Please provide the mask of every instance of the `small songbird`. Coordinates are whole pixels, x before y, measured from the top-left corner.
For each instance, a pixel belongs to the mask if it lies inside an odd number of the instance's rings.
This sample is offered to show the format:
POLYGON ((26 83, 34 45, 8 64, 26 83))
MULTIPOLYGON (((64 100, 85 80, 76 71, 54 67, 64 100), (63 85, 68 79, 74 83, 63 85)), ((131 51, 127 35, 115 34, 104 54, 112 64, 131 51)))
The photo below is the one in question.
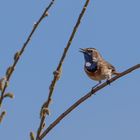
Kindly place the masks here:
POLYGON ((100 53, 94 48, 81 48, 80 51, 81 52, 84 54, 85 63, 84 65, 84 69, 86 73, 92 80, 99 81, 99 82, 95 87, 99 85, 101 82, 101 81, 106 79, 108 84, 110 84, 109 80, 111 79, 112 75, 120 75, 118 74, 120 73, 116 72, 115 67, 103 59, 100 53))

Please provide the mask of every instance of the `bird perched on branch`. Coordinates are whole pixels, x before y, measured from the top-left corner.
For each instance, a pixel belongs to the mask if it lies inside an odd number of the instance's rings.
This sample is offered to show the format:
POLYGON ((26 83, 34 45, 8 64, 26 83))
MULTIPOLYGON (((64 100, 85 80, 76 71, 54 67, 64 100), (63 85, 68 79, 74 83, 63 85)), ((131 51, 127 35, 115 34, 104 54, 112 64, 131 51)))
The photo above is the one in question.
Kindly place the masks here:
POLYGON ((101 81, 106 79, 108 84, 110 84, 109 80, 111 79, 112 75, 120 75, 118 74, 120 73, 116 72, 115 67, 103 59, 100 53, 94 48, 81 48, 80 51, 81 52, 84 54, 85 63, 84 65, 84 69, 86 73, 92 80, 98 81, 100 82, 96 85, 94 87, 98 86, 101 82, 101 81))

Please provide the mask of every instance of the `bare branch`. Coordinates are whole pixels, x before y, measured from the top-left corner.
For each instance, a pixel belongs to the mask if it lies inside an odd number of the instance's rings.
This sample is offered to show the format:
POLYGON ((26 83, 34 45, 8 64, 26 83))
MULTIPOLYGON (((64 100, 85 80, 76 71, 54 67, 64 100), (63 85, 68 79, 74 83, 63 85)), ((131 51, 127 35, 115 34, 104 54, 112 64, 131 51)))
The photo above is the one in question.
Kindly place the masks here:
POLYGON ((8 85, 7 84, 10 80, 10 76, 11 78, 12 74, 14 71, 17 64, 20 59, 20 58, 24 51, 27 46, 31 40, 32 37, 34 33, 43 19, 47 16, 48 16, 48 11, 51 7, 53 4, 55 0, 52 0, 49 5, 48 5, 39 19, 33 26, 33 28, 30 33, 22 47, 20 51, 15 53, 14 57, 14 61, 12 65, 12 66, 9 67, 6 72, 6 79, 7 81, 5 83, 1 92, 0 101, 0 106, 1 108, 4 97, 5 92, 8 85))
POLYGON ((62 65, 63 63, 69 48, 71 44, 75 34, 81 22, 81 20, 85 12, 90 0, 86 0, 85 4, 79 16, 75 26, 74 27, 71 35, 65 48, 64 47, 64 51, 61 58, 57 68, 55 72, 54 73, 54 77, 52 81, 49 89, 49 93, 48 98, 44 103, 41 109, 41 110, 40 114, 41 118, 40 124, 38 129, 37 134, 36 140, 40 140, 39 135, 40 137, 40 134, 43 129, 43 127, 42 127, 44 123, 46 116, 46 115, 50 114, 45 111, 48 111, 49 113, 49 106, 52 100, 52 95, 57 81, 60 77, 61 69, 62 69, 62 65))
MULTIPOLYGON (((92 90, 84 96, 82 97, 77 101, 70 107, 57 118, 54 122, 50 124, 48 128, 41 134, 40 139, 43 139, 56 125, 63 119, 72 111, 86 100, 98 91, 102 89, 108 85, 107 81, 106 83, 105 81, 104 83, 92 90)), ((128 69, 121 73, 120 74, 120 75, 114 77, 110 80, 110 84, 111 83, 120 78, 139 68, 140 68, 140 64, 138 64, 128 69)))

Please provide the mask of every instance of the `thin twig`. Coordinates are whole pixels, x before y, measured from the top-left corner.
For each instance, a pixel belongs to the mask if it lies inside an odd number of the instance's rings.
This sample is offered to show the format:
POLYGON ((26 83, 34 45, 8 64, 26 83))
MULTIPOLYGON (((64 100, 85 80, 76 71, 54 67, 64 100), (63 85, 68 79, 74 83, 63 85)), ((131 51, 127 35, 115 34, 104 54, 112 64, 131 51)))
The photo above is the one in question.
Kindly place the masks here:
MULTIPOLYGON (((81 104, 90 97, 98 91, 102 89, 108 85, 107 81, 106 83, 105 81, 104 83, 92 90, 84 96, 82 97, 77 101, 70 107, 57 118, 54 122, 50 124, 48 128, 41 134, 40 139, 43 139, 56 125, 63 119, 72 111, 78 106, 81 104)), ((138 64, 128 69, 121 73, 120 74, 119 76, 116 76, 111 79, 110 78, 110 83, 111 83, 125 75, 126 75, 135 70, 139 68, 140 68, 140 64, 138 64)))
POLYGON ((33 28, 28 37, 27 38, 27 39, 23 45, 20 51, 16 53, 14 57, 14 61, 12 65, 12 66, 9 67, 6 74, 6 80, 8 81, 6 81, 1 93, 0 100, 0 106, 1 108, 2 104, 4 97, 5 92, 8 85, 7 83, 10 81, 10 77, 12 76, 13 71, 14 71, 17 64, 19 60, 25 49, 29 43, 35 31, 41 22, 44 18, 44 17, 48 16, 48 10, 50 9, 54 2, 54 0, 52 0, 49 5, 48 5, 39 19, 35 24, 34 22, 33 28))
POLYGON ((49 89, 49 93, 48 98, 44 103, 41 109, 40 115, 41 113, 41 119, 40 124, 38 129, 37 134, 36 140, 40 140, 39 135, 40 137, 40 134, 43 129, 44 122, 47 114, 48 116, 49 114, 49 109, 48 109, 52 99, 51 100, 53 92, 57 81, 60 77, 61 70, 62 66, 63 63, 69 48, 71 44, 75 34, 81 22, 81 20, 85 12, 90 0, 86 0, 85 4, 79 16, 75 26, 74 27, 71 35, 65 48, 64 47, 64 51, 61 58, 57 68, 55 72, 54 73, 54 77, 52 81, 49 89))

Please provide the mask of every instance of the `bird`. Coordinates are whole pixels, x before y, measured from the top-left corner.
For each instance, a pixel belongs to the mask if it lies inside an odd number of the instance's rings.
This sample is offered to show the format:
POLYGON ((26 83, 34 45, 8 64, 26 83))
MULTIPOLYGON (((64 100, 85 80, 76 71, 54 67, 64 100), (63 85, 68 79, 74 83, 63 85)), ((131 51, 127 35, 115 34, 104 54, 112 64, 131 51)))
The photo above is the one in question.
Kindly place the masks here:
POLYGON ((104 59, 101 55, 97 49, 93 48, 80 48, 80 53, 81 51, 84 55, 84 59, 85 61, 84 66, 84 70, 86 74, 87 74, 89 78, 93 80, 98 81, 98 82, 93 88, 97 87, 100 83, 101 85, 101 81, 106 79, 106 81, 109 85, 110 83, 110 81, 109 81, 112 77, 112 75, 119 75, 120 73, 116 71, 115 67, 104 59))

